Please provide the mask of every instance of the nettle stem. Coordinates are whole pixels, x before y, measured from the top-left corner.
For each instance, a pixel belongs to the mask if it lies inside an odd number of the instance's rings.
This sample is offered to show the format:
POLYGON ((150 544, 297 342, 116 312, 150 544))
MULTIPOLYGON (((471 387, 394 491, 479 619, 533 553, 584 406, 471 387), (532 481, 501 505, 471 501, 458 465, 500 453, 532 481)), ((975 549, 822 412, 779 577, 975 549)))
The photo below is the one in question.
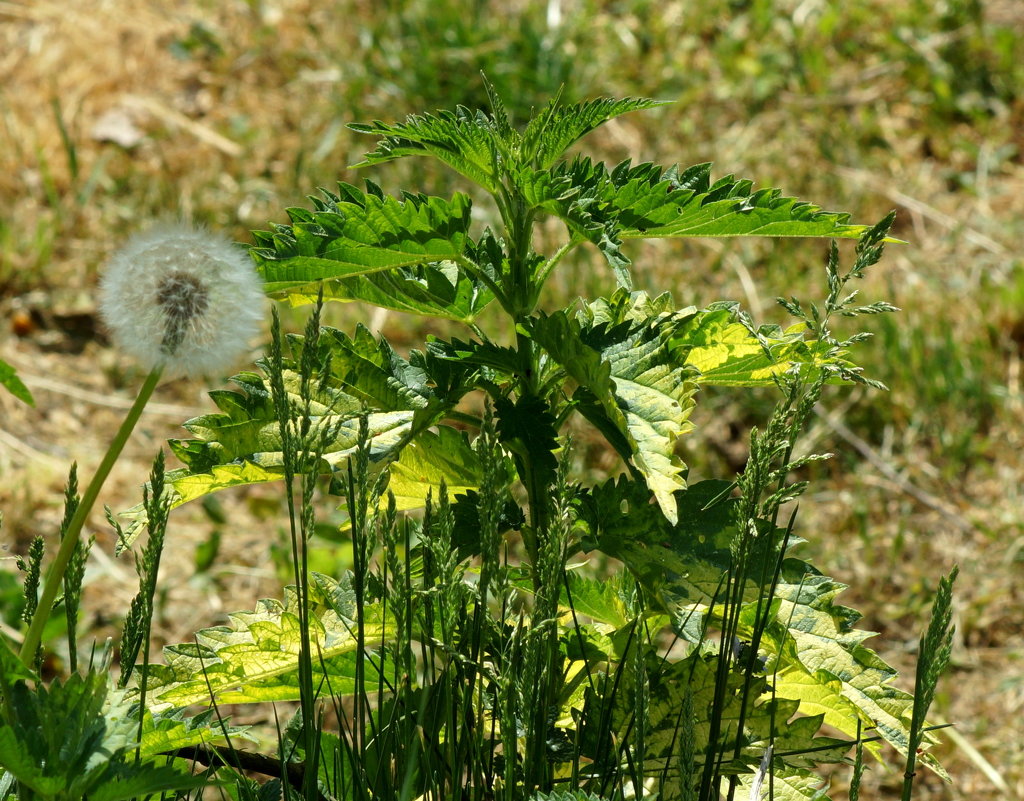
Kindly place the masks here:
MULTIPOLYGON (((511 299, 511 313, 514 325, 518 328, 533 314, 539 292, 538 277, 531 270, 533 230, 535 216, 521 196, 510 189, 499 203, 508 232, 510 285, 507 293, 511 299)), ((548 524, 550 499, 547 487, 538 485, 528 453, 524 453, 521 480, 527 491, 529 512, 530 530, 524 530, 524 538, 531 564, 536 567, 539 548, 539 539, 548 524)), ((517 376, 517 392, 520 397, 529 396, 539 397, 539 356, 530 337, 517 329, 515 345, 520 355, 519 362, 522 366, 522 373, 517 376)), ((539 579, 534 575, 535 586, 539 579)))
POLYGON ((84 494, 68 526, 56 556, 48 568, 42 594, 19 654, 21 661, 30 668, 42 638, 42 634, 76 545, 79 541, 83 527, 113 466, 119 457, 145 406, 151 397, 161 377, 162 369, 158 366, 149 373, 134 402, 117 432, 84 494))

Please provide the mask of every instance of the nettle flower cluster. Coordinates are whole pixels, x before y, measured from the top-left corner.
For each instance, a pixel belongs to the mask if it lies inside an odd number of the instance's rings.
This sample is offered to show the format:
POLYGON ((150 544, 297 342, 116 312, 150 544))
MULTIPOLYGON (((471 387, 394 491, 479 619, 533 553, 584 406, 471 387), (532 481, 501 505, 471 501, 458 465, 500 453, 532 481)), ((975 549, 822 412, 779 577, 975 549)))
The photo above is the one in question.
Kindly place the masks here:
POLYGON ((227 240, 209 232, 182 225, 162 225, 135 236, 113 255, 101 283, 101 312, 118 346, 133 356, 147 369, 161 369, 166 376, 206 375, 231 367, 247 348, 249 341, 258 333, 263 315, 264 297, 261 283, 248 256, 227 240))

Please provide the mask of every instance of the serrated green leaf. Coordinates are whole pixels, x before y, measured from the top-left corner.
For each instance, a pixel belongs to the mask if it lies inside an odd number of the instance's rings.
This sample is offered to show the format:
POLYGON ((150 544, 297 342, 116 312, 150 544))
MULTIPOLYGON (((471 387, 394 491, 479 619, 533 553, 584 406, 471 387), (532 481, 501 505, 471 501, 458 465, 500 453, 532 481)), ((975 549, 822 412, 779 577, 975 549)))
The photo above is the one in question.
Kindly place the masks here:
MULTIPOLYGON (((873 634, 852 627, 859 614, 834 603, 834 598, 847 586, 822 575, 805 563, 792 559, 786 561, 776 594, 780 602, 778 620, 787 622, 784 642, 778 629, 771 630, 765 640, 780 661, 779 673, 791 693, 798 698, 808 697, 808 706, 825 715, 827 723, 851 738, 856 737, 858 716, 849 714, 851 707, 888 742, 905 756, 907 752, 910 719, 913 705, 913 696, 891 685, 898 673, 862 643, 873 634)), ((870 744, 868 748, 877 754, 877 748, 870 744)))
MULTIPOLYGON (((254 703, 299 699, 298 665, 300 657, 300 631, 296 592, 289 586, 284 601, 261 600, 253 612, 239 612, 229 615, 230 624, 197 631, 194 642, 164 648, 165 665, 152 665, 147 687, 149 695, 161 705, 180 707, 201 703, 254 703)), ((355 690, 356 664, 366 656, 358 652, 354 624, 356 615, 354 593, 348 585, 316 573, 310 583, 310 634, 313 650, 319 657, 313 661, 313 684, 323 688, 323 692, 342 696, 355 690)), ((375 606, 367 605, 362 609, 366 642, 378 643, 392 635, 392 625, 375 606)), ((372 662, 363 664, 369 685, 377 682, 372 662)))
POLYGON ((529 797, 529 801, 603 801, 602 797, 597 795, 579 790, 556 790, 549 793, 537 792, 529 797))
POLYGON ((332 376, 337 379, 343 391, 368 408, 386 411, 410 410, 417 411, 426 410, 431 404, 433 394, 424 370, 398 355, 385 339, 375 337, 360 323, 352 337, 333 328, 323 328, 320 335, 321 359, 330 354, 332 376))
POLYGON ((805 325, 799 324, 784 330, 776 326, 765 326, 755 335, 744 325, 736 320, 736 308, 718 308, 700 313, 676 328, 672 341, 687 364, 697 369, 700 374, 694 379, 700 384, 727 386, 747 386, 772 385, 776 377, 798 365, 806 377, 826 366, 841 364, 836 355, 826 355, 816 342, 804 340, 805 325))
POLYGON ((600 580, 584 577, 574 572, 566 575, 568 590, 571 594, 572 608, 579 614, 587 616, 598 623, 617 628, 626 626, 630 618, 623 596, 625 589, 621 577, 612 576, 608 579, 600 580))
POLYGON ((610 170, 604 165, 582 157, 556 166, 549 171, 523 169, 516 178, 529 205, 561 218, 575 238, 592 242, 615 269, 620 285, 628 288, 628 280, 623 278, 629 260, 619 250, 623 240, 637 238, 762 236, 785 237, 824 237, 857 238, 869 227, 849 224, 849 214, 827 212, 809 203, 782 196, 778 189, 754 190, 752 182, 727 176, 711 184, 709 164, 699 164, 681 171, 677 166, 666 170, 649 163, 633 166, 627 160, 610 170))
POLYGON ((652 494, 646 484, 623 477, 594 487, 581 499, 580 514, 590 530, 582 545, 588 550, 594 548, 623 561, 640 581, 653 601, 666 610, 690 612, 691 606, 706 611, 720 591, 724 574, 730 563, 729 543, 733 535, 732 508, 735 502, 728 495, 730 482, 711 480, 692 485, 675 496, 677 523, 673 526, 652 502, 652 494))
MULTIPOLYGON (((360 301, 400 312, 467 323, 473 322, 479 314, 494 298, 493 293, 481 282, 468 276, 451 260, 395 269, 338 280, 329 280, 322 284, 322 300, 343 302, 360 301)), ((293 306, 315 303, 321 295, 321 285, 318 283, 305 288, 299 287, 288 290, 287 299, 293 306)))
POLYGON ((500 381, 526 370, 524 355, 514 348, 507 346, 500 346, 492 342, 464 341, 453 338, 449 343, 442 340, 431 340, 429 348, 441 358, 450 361, 485 368, 490 372, 488 379, 496 378, 500 381))
POLYGON ((590 325, 612 327, 626 323, 656 327, 667 336, 676 361, 696 370, 691 379, 697 384, 732 386, 772 386, 778 376, 796 367, 810 381, 819 370, 853 366, 843 358, 843 351, 805 338, 806 326, 798 324, 784 330, 777 326, 766 325, 754 331, 738 320, 739 308, 735 303, 717 303, 702 311, 692 307, 676 310, 668 292, 653 299, 644 292, 630 292, 620 289, 608 297, 591 302, 583 312, 590 325))
POLYGON ((143 724, 142 738, 139 746, 142 757, 172 753, 182 748, 218 742, 224 739, 226 729, 228 736, 234 740, 241 738, 252 739, 247 732, 249 727, 232 726, 227 718, 218 718, 210 708, 196 715, 186 717, 183 709, 171 709, 155 714, 147 711, 143 724))
MULTIPOLYGON (((855 738, 858 720, 874 727, 894 748, 906 750, 912 698, 890 684, 897 673, 862 643, 872 634, 853 628, 859 615, 833 601, 846 586, 824 576, 800 560, 786 558, 775 596, 772 618, 760 646, 769 655, 768 670, 778 674, 777 696, 801 702, 801 713, 824 716, 824 722, 855 738)), ((637 482, 622 479, 593 488, 581 501, 580 514, 591 532, 583 541, 584 548, 596 548, 624 562, 644 586, 647 597, 671 611, 680 633, 698 644, 703 637, 702 626, 693 624, 705 618, 716 619, 720 612, 720 596, 732 558, 731 544, 736 532, 731 511, 737 500, 729 497, 730 483, 717 481, 700 482, 677 494, 679 523, 673 526, 653 509, 647 489, 637 482)), ((763 576, 770 581, 778 554, 772 543, 781 539, 766 527, 748 552, 748 577, 763 576)), ((753 637, 753 611, 765 588, 750 578, 743 592, 743 603, 751 605, 741 613, 739 636, 753 637)))
POLYGON ((7 701, 8 716, 0 726, 0 766, 9 772, 24 788, 53 801, 75 801, 84 797, 114 801, 150 793, 191 789, 207 783, 207 779, 168 766, 136 761, 132 752, 136 742, 137 722, 125 694, 111 685, 106 671, 92 671, 84 676, 74 673, 64 681, 56 680, 48 686, 38 685, 31 689, 22 681, 12 685, 7 701))
POLYGON ((478 455, 465 434, 447 426, 439 426, 436 432, 425 431, 403 449, 398 459, 390 465, 388 489, 395 497, 398 511, 422 508, 427 494, 431 493, 436 502, 439 496, 439 488, 442 481, 446 484, 449 500, 454 501, 456 495, 474 491, 479 487, 482 479, 482 469, 478 455))
POLYGON ((146 798, 166 793, 175 793, 207 786, 216 786, 219 782, 206 775, 194 775, 171 765, 142 764, 125 764, 112 772, 102 785, 88 793, 88 801, 125 801, 129 799, 146 798))
MULTIPOLYGON (((742 709, 746 706, 746 719, 765 713, 754 704, 766 687, 764 677, 752 679, 748 693, 744 693, 744 677, 733 670, 726 674, 726 688, 717 688, 717 656, 695 651, 685 658, 668 663, 653 653, 646 656, 645 667, 649 698, 644 723, 645 769, 660 776, 661 798, 671 801, 685 797, 680 784, 679 766, 680 711, 688 702, 695 713, 688 744, 699 763, 715 757, 724 746, 729 745, 729 757, 737 736, 742 709), (720 724, 719 739, 711 744, 711 719, 717 693, 721 693, 722 702, 715 712, 720 724)), ((600 714, 598 703, 611 703, 611 731, 625 732, 634 721, 635 671, 623 671, 611 699, 598 701, 593 693, 589 694, 587 714, 600 714)), ((741 759, 738 764, 726 762, 722 767, 724 773, 739 773, 752 770, 758 759, 751 755, 741 759)), ((597 754, 587 753, 593 759, 597 754)))
POLYGON ((675 440, 693 427, 687 419, 694 405, 692 396, 696 388, 686 367, 674 360, 668 340, 654 327, 623 324, 611 327, 605 324, 586 328, 563 312, 530 320, 529 334, 585 391, 574 396, 580 412, 592 422, 645 479, 666 516, 675 521, 676 510, 673 493, 685 487, 684 466, 674 453, 675 440))
MULTIPOLYGON (((819 776, 805 770, 772 770, 775 775, 772 784, 774 793, 769 801, 827 801, 827 783, 819 776)), ((743 789, 743 798, 749 798, 752 784, 752 776, 746 775, 740 778, 740 782, 743 789)), ((763 786, 765 792, 769 784, 766 779, 763 786)))
POLYGON ((467 195, 457 194, 449 201, 436 197, 406 195, 403 199, 363 192, 343 183, 340 195, 323 190, 324 200, 314 199, 316 210, 288 209, 292 222, 286 225, 275 225, 273 232, 254 232, 255 245, 250 252, 269 294, 286 295, 294 293, 303 298, 316 293, 310 285, 325 280, 352 279, 381 271, 458 259, 467 247, 472 203, 467 195))
POLYGON ((3 386, 17 398, 30 406, 34 406, 35 403, 31 393, 17 375, 13 367, 0 358, 0 386, 3 386))
POLYGON ((460 105, 456 110, 409 116, 404 123, 389 124, 379 121, 368 124, 350 124, 350 128, 358 132, 380 137, 377 148, 353 167, 375 165, 406 156, 432 156, 494 194, 499 190, 499 168, 497 155, 500 149, 499 138, 494 121, 482 111, 474 112, 460 105))
POLYGON ((6 638, 0 638, 0 669, 6 682, 13 682, 22 680, 39 681, 36 673, 24 664, 19 657, 11 648, 6 638))
POLYGON ((697 309, 692 306, 677 310, 670 293, 666 292, 653 298, 644 291, 627 291, 619 288, 611 296, 599 298, 587 304, 585 311, 586 320, 593 327, 601 326, 612 327, 625 323, 650 325, 673 317, 677 320, 684 320, 696 313, 697 309))
MULTIPOLYGON (((400 357, 383 338, 377 339, 360 325, 352 338, 332 328, 322 328, 316 358, 321 372, 330 364, 330 376, 321 376, 309 408, 311 437, 329 432, 318 471, 327 475, 343 472, 359 446, 361 418, 366 417, 370 464, 378 469, 398 455, 402 448, 446 413, 469 389, 467 369, 458 370, 433 356, 413 352, 409 360, 400 357)), ((248 371, 232 378, 242 391, 213 390, 210 396, 221 411, 189 420, 184 425, 196 438, 170 441, 170 447, 186 467, 166 473, 165 490, 172 508, 223 489, 282 479, 284 462, 279 422, 271 397, 269 378, 248 371)), ((305 407, 300 394, 300 377, 289 360, 284 373, 284 385, 294 417, 305 407)), ((145 512, 141 505, 122 514, 130 521, 118 549, 130 546, 145 524, 145 512)), ((291 338, 298 360, 304 343, 300 336, 291 338)))
POLYGON ((682 171, 675 167, 664 170, 649 163, 631 167, 626 161, 607 174, 607 180, 598 179, 600 201, 606 205, 602 214, 615 220, 621 238, 762 236, 858 238, 869 227, 861 225, 849 225, 849 214, 827 212, 812 204, 782 195, 779 189, 753 189, 753 182, 728 175, 712 183, 710 177, 711 164, 700 164, 682 171))
MULTIPOLYGON (((809 713, 801 702, 779 692, 773 673, 771 685, 776 688, 775 697, 762 698, 758 709, 759 713, 746 722, 746 736, 753 753, 772 747, 777 756, 777 768, 783 764, 789 768, 812 769, 821 764, 847 763, 851 745, 850 741, 831 737, 817 736, 823 722, 823 715, 809 713), (786 721, 785 725, 779 726, 777 721, 786 721)), ((782 775, 782 771, 776 770, 776 776, 782 775)))
POLYGON ((561 105, 559 98, 555 98, 543 112, 532 119, 522 134, 521 152, 522 162, 538 169, 546 169, 560 159, 571 145, 590 132, 609 120, 627 113, 659 106, 666 103, 643 98, 600 98, 569 105, 561 105))

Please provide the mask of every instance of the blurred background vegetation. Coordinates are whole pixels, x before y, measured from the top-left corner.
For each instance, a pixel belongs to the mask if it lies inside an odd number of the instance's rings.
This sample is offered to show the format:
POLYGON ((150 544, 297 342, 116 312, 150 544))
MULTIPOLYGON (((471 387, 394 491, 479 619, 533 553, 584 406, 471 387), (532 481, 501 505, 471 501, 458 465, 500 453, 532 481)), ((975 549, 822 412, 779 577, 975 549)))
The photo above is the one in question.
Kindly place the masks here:
MULTIPOLYGON (((60 515, 60 488, 71 458, 89 471, 140 377, 107 347, 91 296, 105 257, 125 236, 156 218, 185 217, 222 229, 241 241, 322 185, 362 179, 349 168, 372 143, 345 129, 348 122, 401 119, 412 112, 486 103, 480 73, 484 70, 520 122, 559 91, 569 101, 604 95, 642 95, 675 102, 656 111, 617 119, 583 142, 582 149, 608 161, 716 162, 715 174, 735 173, 870 223, 895 207, 900 238, 863 289, 866 300, 889 299, 904 311, 869 321, 877 337, 860 347, 859 361, 892 391, 831 390, 804 447, 838 454, 817 471, 797 523, 821 569, 852 585, 843 601, 863 611, 885 658, 909 671, 936 577, 959 562, 954 670, 941 689, 935 716, 959 725, 940 753, 958 783, 949 788, 928 777, 920 798, 1024 799, 1024 758, 1018 724, 1024 712, 1024 399, 1020 366, 1024 347, 1024 5, 1018 0, 703 0, 511 0, 188 0, 0 1, 0 355, 18 369, 38 400, 33 411, 0 394, 0 507, 6 512, 0 579, 0 625, 14 625, 18 590, 10 560, 37 533, 52 534, 60 515)), ((280 542, 272 493, 255 491, 182 512, 166 575, 159 638, 180 641, 224 612, 277 592, 280 542)), ((646 243, 630 250, 642 289, 671 290, 680 305, 736 298, 762 322, 785 322, 775 296, 822 297, 824 281, 822 242, 646 243)), ((743 464, 746 432, 763 419, 771 397, 706 391, 683 453, 695 476, 720 475, 743 464)), ((210 408, 201 385, 177 381, 162 388, 105 502, 118 509, 138 502, 138 479, 163 438, 180 435, 179 422, 210 408)), ((134 570, 100 547, 90 569, 87 625, 101 638, 134 592, 134 570)), ((386 188, 448 194, 465 186, 426 162, 401 162, 366 175, 386 188)), ((613 280, 592 252, 566 264, 550 303, 608 291, 613 280)), ((332 324, 369 323, 408 346, 425 334, 418 320, 345 306, 329 312, 332 324)), ((615 459, 582 437, 589 469, 615 469, 615 459)), ((892 797, 899 778, 875 770, 873 797, 892 797)), ((327 548, 318 557, 328 569, 338 558, 327 548)), ((97 517, 101 546, 111 542, 97 517)))

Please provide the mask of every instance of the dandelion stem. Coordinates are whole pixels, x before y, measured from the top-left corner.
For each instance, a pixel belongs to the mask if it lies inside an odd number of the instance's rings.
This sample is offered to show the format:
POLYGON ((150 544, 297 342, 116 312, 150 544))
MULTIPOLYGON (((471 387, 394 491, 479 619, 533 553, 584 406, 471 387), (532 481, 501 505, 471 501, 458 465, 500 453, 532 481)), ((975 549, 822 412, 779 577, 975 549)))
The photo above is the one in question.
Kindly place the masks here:
POLYGON ((48 619, 68 565, 87 518, 114 464, 120 455, 146 404, 152 395, 161 376, 162 369, 158 367, 150 372, 142 386, 134 403, 127 414, 83 496, 69 525, 56 556, 48 569, 42 594, 20 651, 20 658, 25 665, 30 667, 41 641, 43 629, 48 619))

